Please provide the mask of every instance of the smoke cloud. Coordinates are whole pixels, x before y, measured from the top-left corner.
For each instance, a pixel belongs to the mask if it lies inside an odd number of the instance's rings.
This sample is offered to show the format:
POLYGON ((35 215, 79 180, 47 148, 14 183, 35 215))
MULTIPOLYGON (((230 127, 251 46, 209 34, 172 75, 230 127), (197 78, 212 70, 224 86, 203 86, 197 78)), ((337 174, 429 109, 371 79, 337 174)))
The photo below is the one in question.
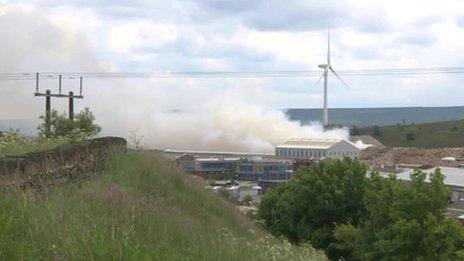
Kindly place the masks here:
MULTIPOLYGON (((132 117, 120 115, 116 117, 124 121, 124 130, 135 129, 138 135, 143 136, 146 143, 149 147, 178 149, 201 150, 240 151, 265 152, 273 152, 274 145, 282 143, 291 138, 328 138, 335 139, 348 138, 348 131, 344 129, 336 129, 325 132, 320 124, 314 123, 309 126, 301 126, 299 122, 289 121, 283 112, 278 110, 269 110, 257 105, 242 101, 230 100, 217 100, 217 97, 213 97, 200 106, 187 111, 158 111, 154 110, 145 115, 136 113, 132 117)), ((118 127, 105 124, 113 132, 118 127)))
MULTIPOLYGON (((143 137, 143 141, 149 148, 238 151, 272 152, 274 146, 291 138, 328 138, 337 139, 348 138, 348 129, 337 129, 325 132, 320 124, 314 123, 309 126, 301 126, 299 122, 290 122, 282 111, 261 106, 256 100, 264 98, 259 87, 262 83, 258 81, 240 81, 230 80, 212 83, 199 80, 166 80, 159 82, 148 80, 129 81, 103 80, 86 80, 85 85, 87 87, 84 100, 76 102, 77 110, 88 105, 95 114, 98 122, 103 128, 103 135, 116 135, 128 138, 132 131, 143 137)), ((90 44, 77 32, 71 28, 50 20, 38 11, 16 7, 5 7, 0 5, 0 72, 47 71, 108 71, 106 64, 110 64, 114 61, 101 61, 92 51, 95 47, 90 44)), ((34 82, 0 82, 0 119, 36 118, 43 113, 43 100, 32 97, 34 82)), ((60 110, 66 109, 66 100, 53 99, 53 108, 60 110)), ((44 88, 53 88, 53 83, 44 82, 44 88)), ((72 90, 74 82, 63 88, 72 90)))

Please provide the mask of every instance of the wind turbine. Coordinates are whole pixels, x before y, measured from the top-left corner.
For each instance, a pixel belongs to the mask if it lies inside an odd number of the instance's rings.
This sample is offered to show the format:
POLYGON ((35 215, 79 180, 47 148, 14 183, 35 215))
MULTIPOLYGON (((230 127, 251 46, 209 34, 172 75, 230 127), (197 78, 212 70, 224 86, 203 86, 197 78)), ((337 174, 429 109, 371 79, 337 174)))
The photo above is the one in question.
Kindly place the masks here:
POLYGON ((318 80, 317 82, 318 84, 323 77, 324 79, 324 99, 323 120, 323 124, 326 129, 328 126, 328 110, 327 97, 328 91, 327 93, 328 85, 328 74, 330 70, 348 89, 348 86, 339 76, 335 71, 332 66, 330 62, 330 30, 328 30, 328 39, 327 60, 327 64, 322 64, 318 65, 318 67, 324 69, 323 73, 322 74, 318 80))

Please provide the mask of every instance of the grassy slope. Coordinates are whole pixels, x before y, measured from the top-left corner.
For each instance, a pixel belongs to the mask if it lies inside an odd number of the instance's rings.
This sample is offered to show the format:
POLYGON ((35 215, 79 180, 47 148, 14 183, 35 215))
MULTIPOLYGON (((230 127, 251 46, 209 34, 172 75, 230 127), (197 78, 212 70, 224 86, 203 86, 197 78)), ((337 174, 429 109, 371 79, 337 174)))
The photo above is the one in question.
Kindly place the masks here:
MULTIPOLYGON (((380 136, 373 136, 386 146, 397 147, 420 147, 429 148, 452 147, 464 147, 464 120, 458 121, 440 122, 432 123, 411 125, 391 126, 380 127, 381 132, 380 136), (415 137, 415 140, 409 141, 406 140, 406 134, 410 132, 414 133, 415 137)), ((365 135, 372 135, 372 128, 360 128, 360 134, 365 135)))
POLYGON ((168 163, 152 155, 144 154, 125 154, 117 157, 110 161, 100 175, 82 183, 61 187, 42 197, 31 197, 19 192, 6 192, 0 195, 0 259, 117 259, 140 260, 271 260, 274 256, 276 260, 304 260, 325 259, 320 254, 309 248, 296 247, 273 238, 250 223, 237 213, 234 207, 218 195, 206 190, 199 185, 188 182, 185 176, 168 163))

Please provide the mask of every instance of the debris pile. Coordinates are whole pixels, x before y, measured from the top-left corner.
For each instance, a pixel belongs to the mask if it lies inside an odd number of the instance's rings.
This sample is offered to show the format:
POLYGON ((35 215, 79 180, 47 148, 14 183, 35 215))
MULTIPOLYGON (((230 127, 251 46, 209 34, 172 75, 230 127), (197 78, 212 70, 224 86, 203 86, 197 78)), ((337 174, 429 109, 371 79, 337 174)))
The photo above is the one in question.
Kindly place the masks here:
POLYGON ((377 147, 370 147, 360 153, 360 159, 369 166, 393 166, 399 164, 407 164, 428 165, 437 166, 460 167, 464 167, 464 148, 445 148, 433 149, 413 148, 397 147, 399 148, 377 147), (446 160, 442 160, 445 158, 454 158, 454 161, 446 160))

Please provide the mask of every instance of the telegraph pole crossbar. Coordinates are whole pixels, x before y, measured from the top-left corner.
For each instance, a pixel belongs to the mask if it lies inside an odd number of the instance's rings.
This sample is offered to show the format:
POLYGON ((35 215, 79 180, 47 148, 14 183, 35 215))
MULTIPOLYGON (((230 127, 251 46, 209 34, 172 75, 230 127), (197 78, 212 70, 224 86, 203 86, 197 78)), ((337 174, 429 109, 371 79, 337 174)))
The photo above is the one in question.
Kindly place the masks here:
POLYGON ((85 97, 81 95, 67 94, 55 94, 49 93, 51 94, 44 93, 40 93, 36 92, 35 94, 34 92, 34 96, 43 96, 48 97, 65 98, 72 98, 70 97, 77 99, 82 99, 85 97))

